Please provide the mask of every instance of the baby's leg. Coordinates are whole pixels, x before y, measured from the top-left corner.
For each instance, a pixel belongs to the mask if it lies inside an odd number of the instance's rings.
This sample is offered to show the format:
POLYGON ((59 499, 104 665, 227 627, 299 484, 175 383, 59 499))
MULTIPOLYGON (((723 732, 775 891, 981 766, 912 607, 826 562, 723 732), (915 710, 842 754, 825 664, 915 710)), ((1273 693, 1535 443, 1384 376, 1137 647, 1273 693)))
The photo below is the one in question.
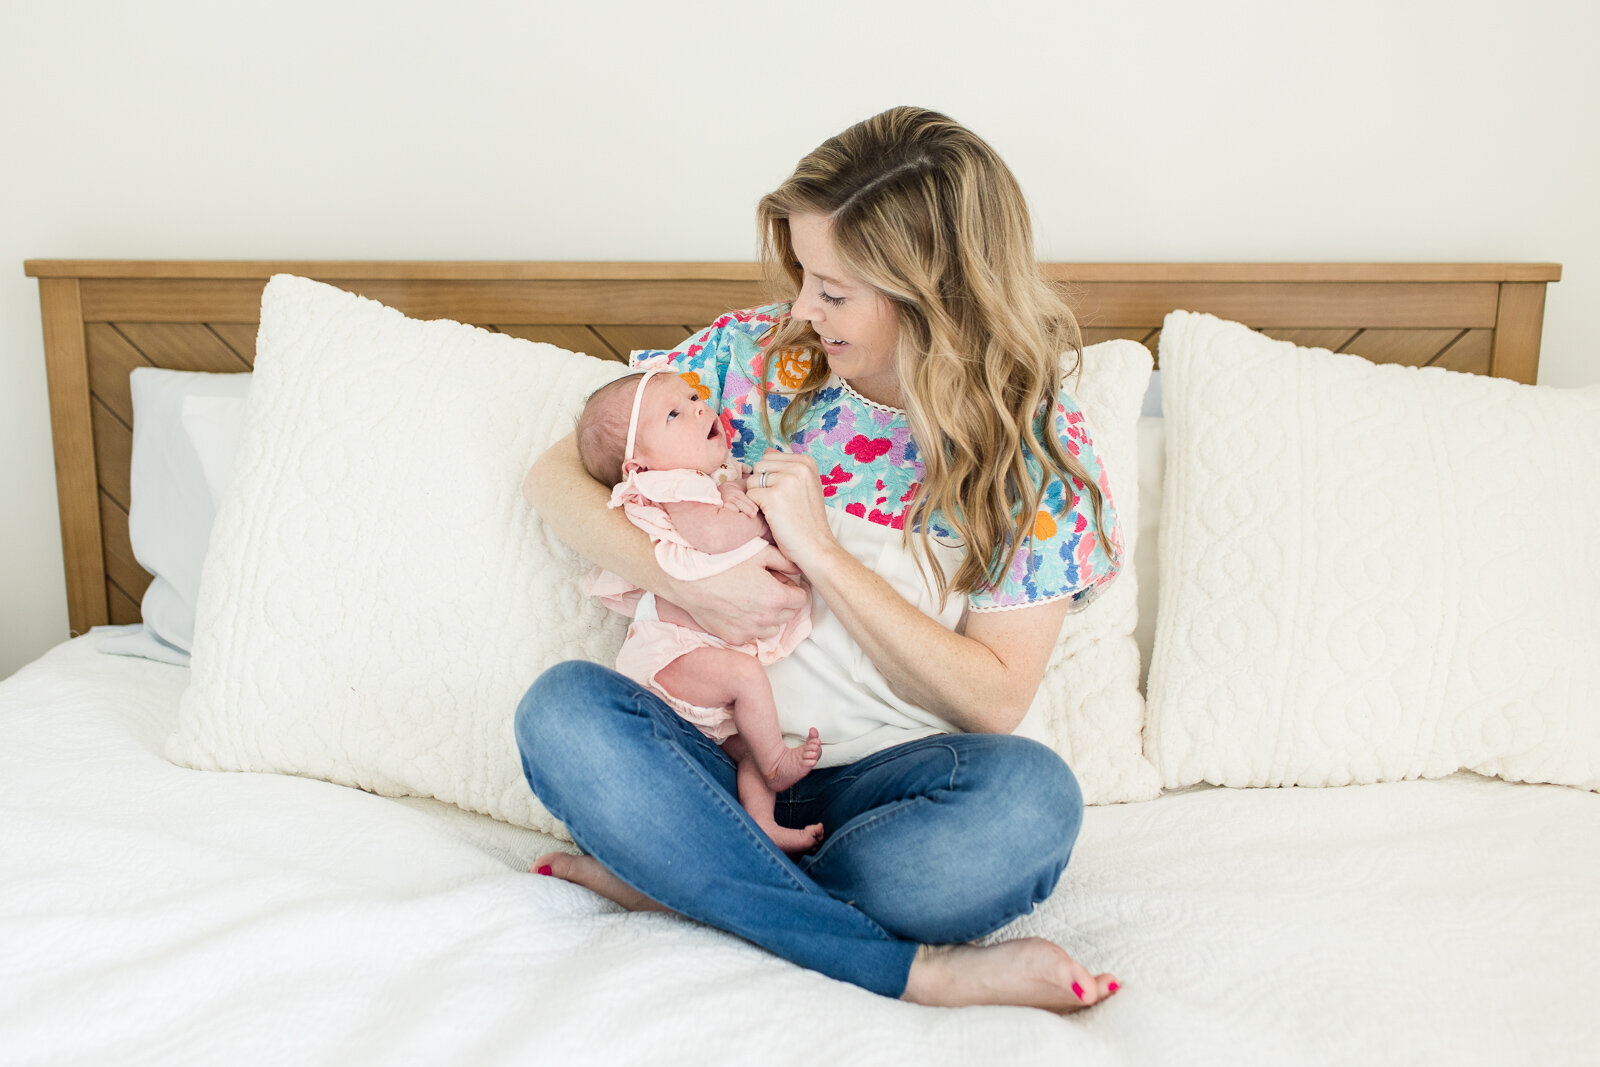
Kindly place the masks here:
POLYGON ((791 787, 809 772, 822 754, 818 732, 813 728, 804 744, 791 748, 786 744, 779 726, 771 688, 761 664, 752 656, 727 649, 707 647, 694 650, 678 658, 655 674, 655 681, 668 692, 682 700, 702 706, 731 706, 732 719, 771 789, 778 792, 791 787))
POLYGON ((812 824, 802 829, 793 829, 779 825, 775 819, 775 803, 777 794, 766 782, 742 737, 735 735, 722 744, 723 749, 737 764, 737 784, 741 805, 764 832, 786 853, 799 853, 807 851, 820 842, 823 832, 822 823, 812 824))

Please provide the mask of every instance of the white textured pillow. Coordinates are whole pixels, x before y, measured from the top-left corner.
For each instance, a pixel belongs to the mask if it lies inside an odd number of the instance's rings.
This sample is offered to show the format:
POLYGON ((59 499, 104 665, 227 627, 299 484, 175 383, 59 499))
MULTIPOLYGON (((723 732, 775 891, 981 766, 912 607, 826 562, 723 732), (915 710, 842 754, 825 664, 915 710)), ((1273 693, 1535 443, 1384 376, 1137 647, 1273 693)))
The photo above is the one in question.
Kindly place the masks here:
POLYGON ((1159 777, 1142 752, 1141 733, 1145 702, 1139 688, 1140 654, 1133 635, 1138 619, 1137 580, 1133 563, 1139 527, 1137 425, 1152 366, 1150 351, 1136 341, 1112 340, 1084 349, 1082 374, 1072 389, 1085 415, 1096 453, 1105 465, 1119 519, 1124 550, 1123 571, 1083 609, 1067 616, 1035 702, 1017 733, 1043 741, 1060 754, 1072 768, 1088 805, 1151 799, 1160 793, 1159 777))
MULTIPOLYGON (((1138 419, 1138 487, 1139 509, 1135 565, 1138 576, 1138 621, 1134 634, 1140 652, 1141 664, 1140 686, 1144 689, 1152 660, 1160 578, 1158 549, 1165 464, 1165 423, 1163 417, 1146 414, 1138 419)), ((1145 412, 1150 410, 1147 397, 1145 412)))
POLYGON ((248 426, 215 525, 200 587, 191 684, 184 695, 168 757, 195 768, 299 774, 385 794, 430 796, 516 824, 554 832, 557 827, 523 780, 511 726, 517 702, 542 669, 566 658, 612 661, 622 636, 621 620, 577 590, 586 564, 551 535, 519 495, 531 459, 571 427, 582 398, 626 368, 451 321, 419 322, 367 299, 305 279, 278 275, 265 289, 248 426))
POLYGON ((1233 786, 1331 785, 1447 775, 1463 767, 1508 779, 1600 788, 1600 479, 1600 389, 1558 390, 1445 371, 1387 365, 1276 341, 1210 316, 1174 311, 1160 334, 1168 449, 1161 549, 1161 587, 1145 744, 1168 788, 1204 781, 1233 786))

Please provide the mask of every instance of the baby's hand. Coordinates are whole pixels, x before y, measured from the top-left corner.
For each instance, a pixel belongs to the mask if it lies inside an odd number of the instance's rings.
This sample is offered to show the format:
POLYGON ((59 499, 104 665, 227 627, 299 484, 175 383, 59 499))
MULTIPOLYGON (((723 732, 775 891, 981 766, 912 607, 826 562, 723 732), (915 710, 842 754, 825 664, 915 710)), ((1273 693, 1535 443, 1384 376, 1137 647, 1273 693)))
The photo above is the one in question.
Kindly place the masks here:
POLYGON ((731 483, 724 483, 718 487, 723 501, 722 506, 725 510, 730 508, 748 517, 754 517, 760 514, 759 508, 755 503, 742 489, 731 483))

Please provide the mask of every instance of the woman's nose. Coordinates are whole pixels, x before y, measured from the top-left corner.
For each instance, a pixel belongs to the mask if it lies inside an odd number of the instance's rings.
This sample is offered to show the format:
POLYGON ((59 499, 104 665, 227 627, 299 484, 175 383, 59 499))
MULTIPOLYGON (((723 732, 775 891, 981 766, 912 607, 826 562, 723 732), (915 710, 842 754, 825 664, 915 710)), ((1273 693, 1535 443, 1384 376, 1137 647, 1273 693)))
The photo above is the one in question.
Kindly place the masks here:
POLYGON ((809 294, 802 291, 795 299, 791 306, 791 317, 797 319, 810 322, 815 322, 813 302, 809 294))

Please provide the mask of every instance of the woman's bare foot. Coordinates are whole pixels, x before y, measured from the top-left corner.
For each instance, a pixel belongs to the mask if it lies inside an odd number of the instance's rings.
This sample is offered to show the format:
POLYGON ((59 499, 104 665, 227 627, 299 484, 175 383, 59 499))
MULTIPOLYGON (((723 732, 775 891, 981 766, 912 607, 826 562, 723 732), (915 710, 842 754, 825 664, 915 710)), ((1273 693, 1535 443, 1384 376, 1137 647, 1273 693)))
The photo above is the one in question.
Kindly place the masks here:
POLYGON ((531 873, 548 874, 587 888, 633 911, 669 911, 669 909, 629 886, 591 856, 570 854, 565 852, 551 852, 538 857, 530 868, 531 873))
POLYGON ((1025 938, 984 946, 969 944, 918 947, 902 999, 929 1006, 958 1006, 987 1004, 1037 1007, 1059 1013, 1075 1011, 1105 999, 1118 990, 1117 980, 1109 973, 1093 975, 1059 946, 1041 938, 1025 938))
POLYGON ((763 771, 768 784, 776 793, 790 788, 807 775, 819 760, 821 753, 821 744, 817 730, 813 726, 803 744, 793 747, 785 746, 771 768, 763 771))

